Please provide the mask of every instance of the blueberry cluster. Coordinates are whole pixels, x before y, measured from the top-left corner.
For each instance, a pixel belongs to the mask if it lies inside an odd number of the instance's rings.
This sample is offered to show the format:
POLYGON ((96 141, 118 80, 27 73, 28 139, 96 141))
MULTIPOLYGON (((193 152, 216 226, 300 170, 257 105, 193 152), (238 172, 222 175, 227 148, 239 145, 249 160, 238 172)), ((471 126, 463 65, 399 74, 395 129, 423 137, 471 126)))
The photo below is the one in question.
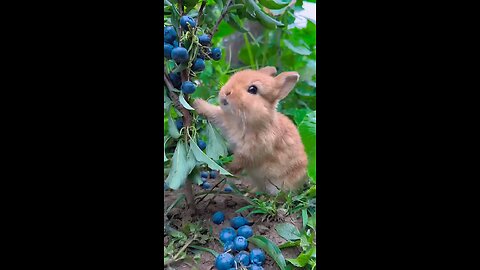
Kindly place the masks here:
MULTIPOLYGON (((199 46, 193 47, 197 50, 191 50, 190 53, 178 39, 177 32, 173 26, 166 26, 164 29, 164 56, 166 59, 175 61, 175 63, 180 64, 188 63, 191 57, 196 57, 192 60, 191 69, 194 72, 202 72, 205 68, 205 61, 212 59, 216 61, 220 60, 222 55, 220 48, 214 48, 210 49, 211 43, 211 37, 207 34, 198 35, 198 42, 199 46)), ((195 92, 196 88, 195 84, 190 81, 186 81, 182 82, 180 72, 167 74, 174 88, 181 90, 185 94, 191 94, 195 92)), ((180 19, 180 26, 183 31, 190 31, 192 34, 197 26, 195 20, 189 16, 184 15, 180 19)))
MULTIPOLYGON (((252 249, 248 253, 248 241, 247 239, 253 236, 253 229, 249 226, 253 224, 243 217, 238 216, 231 219, 230 222, 231 227, 222 228, 219 237, 224 246, 224 252, 218 255, 215 261, 215 267, 219 270, 228 270, 237 269, 240 264, 250 270, 263 270, 263 265, 266 258, 264 252, 260 249, 252 249), (238 253, 234 256, 231 254, 238 253)), ((213 223, 218 224, 222 224, 225 219, 225 215, 219 211, 213 214, 212 219, 213 223)))

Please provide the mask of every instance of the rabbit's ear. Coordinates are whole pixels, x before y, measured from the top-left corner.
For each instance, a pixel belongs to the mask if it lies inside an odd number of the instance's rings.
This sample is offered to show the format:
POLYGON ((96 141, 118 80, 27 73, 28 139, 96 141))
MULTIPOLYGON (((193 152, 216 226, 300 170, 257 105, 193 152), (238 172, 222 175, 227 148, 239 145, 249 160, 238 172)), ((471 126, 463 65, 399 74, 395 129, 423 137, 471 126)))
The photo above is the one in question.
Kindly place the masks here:
POLYGON ((258 70, 260 72, 270 76, 274 76, 275 75, 277 71, 275 67, 271 66, 267 66, 267 67, 262 68, 258 70))
POLYGON ((279 100, 284 99, 294 87, 298 81, 300 77, 300 75, 296 72, 284 72, 275 77, 275 78, 277 89, 276 99, 279 100))

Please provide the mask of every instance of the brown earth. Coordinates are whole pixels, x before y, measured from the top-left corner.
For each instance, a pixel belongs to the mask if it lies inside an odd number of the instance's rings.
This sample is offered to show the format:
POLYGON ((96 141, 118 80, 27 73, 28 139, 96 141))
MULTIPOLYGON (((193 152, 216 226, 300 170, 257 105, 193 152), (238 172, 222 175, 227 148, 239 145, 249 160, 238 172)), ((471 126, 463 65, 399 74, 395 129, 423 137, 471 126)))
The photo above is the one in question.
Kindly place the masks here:
MULTIPOLYGON (((235 216, 240 215, 234 211, 249 204, 246 201, 237 195, 220 194, 215 197, 211 203, 207 206, 213 195, 209 195, 201 202, 197 206, 197 215, 192 219, 187 213, 184 202, 178 205, 169 212, 169 221, 173 224, 180 224, 191 221, 200 220, 204 227, 208 228, 209 231, 213 231, 213 237, 218 238, 221 229, 229 226, 229 220, 235 216), (217 211, 222 211, 225 215, 225 222, 219 225, 214 224, 211 219, 212 215, 217 211)), ((285 217, 284 221, 262 221, 262 215, 256 215, 248 219, 254 222, 252 226, 255 235, 261 235, 267 238, 277 245, 283 244, 287 241, 280 237, 275 230, 274 226, 279 223, 286 222, 292 223, 300 230, 302 223, 301 218, 295 215, 285 217)), ((195 265, 193 261, 186 262, 181 262, 171 265, 169 269, 189 270, 194 269, 193 264, 200 270, 209 270, 214 269, 215 258, 211 253, 201 251, 201 262, 195 265)), ((181 190, 174 191, 170 190, 165 192, 165 209, 171 205, 182 192, 181 190)), ((282 248, 282 252, 285 258, 296 258, 300 252, 300 248, 282 248)), ((223 247, 219 241, 211 241, 203 246, 212 249, 220 253, 223 252, 223 247)), ((264 266, 264 270, 275 270, 279 269, 275 262, 268 255, 264 266)), ((239 180, 235 180, 231 179, 239 189, 245 189, 249 185, 243 183, 239 180)), ((199 187, 195 186, 195 193, 205 191, 199 187)), ((253 244, 249 243, 248 249, 256 248, 253 244)), ((168 243, 164 241, 165 247, 168 243)))

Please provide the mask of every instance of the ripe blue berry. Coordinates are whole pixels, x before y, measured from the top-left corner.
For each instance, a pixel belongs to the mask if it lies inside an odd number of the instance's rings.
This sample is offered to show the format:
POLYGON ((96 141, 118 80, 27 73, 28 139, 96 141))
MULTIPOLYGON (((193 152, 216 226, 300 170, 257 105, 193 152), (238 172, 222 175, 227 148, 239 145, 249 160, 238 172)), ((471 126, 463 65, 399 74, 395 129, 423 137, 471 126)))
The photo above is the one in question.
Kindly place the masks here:
POLYGON ((195 71, 203 71, 205 68, 205 63, 203 59, 201 58, 197 58, 194 62, 194 64, 192 66, 192 70, 195 71))
POLYGON ((181 119, 177 119, 175 122, 177 129, 180 130, 183 126, 183 120, 181 119))
POLYGON ((170 73, 169 76, 169 78, 172 84, 175 88, 180 89, 182 81, 181 82, 181 77, 179 73, 170 73))
POLYGON ((203 178, 202 176, 201 180, 202 182, 206 182, 207 180, 207 178, 203 178))
POLYGON ((234 240, 233 242, 234 244, 234 249, 237 251, 244 250, 246 249, 248 245, 248 241, 245 237, 241 236, 237 236, 234 240))
POLYGON ((177 40, 176 40, 174 41, 173 42, 173 46, 174 48, 179 47, 179 44, 177 40))
POLYGON ((171 53, 171 58, 177 62, 178 63, 183 63, 188 61, 189 59, 188 50, 182 47, 177 47, 173 49, 171 53))
POLYGON ((232 192, 233 191, 231 187, 227 185, 224 189, 225 192, 232 192))
POLYGON ((199 36, 199 42, 201 45, 206 46, 210 45, 211 39, 209 35, 205 34, 199 36))
POLYGON ((218 224, 220 224, 224 222, 225 217, 223 213, 223 212, 218 211, 213 214, 212 219, 213 223, 218 224))
POLYGON ((201 186, 202 186, 203 189, 210 189, 211 187, 211 185, 207 182, 203 182, 201 186))
POLYGON ((216 47, 211 50, 210 56, 212 59, 217 61, 221 59, 222 53, 220 48, 219 48, 216 47))
POLYGON ((248 266, 250 263, 250 256, 248 252, 246 251, 240 251, 234 258, 237 263, 239 263, 244 266, 248 266))
POLYGON ((195 28, 196 27, 196 23, 194 19, 189 16, 185 16, 187 15, 180 17, 180 24, 182 28, 182 30, 187 30, 191 28, 195 28), (187 24, 189 24, 189 26, 187 29, 187 24))
MULTIPOLYGON (((206 142, 205 142, 202 140, 198 140, 198 145, 201 150, 204 150, 206 147, 206 142)), ((209 175, 205 176, 208 177, 208 176, 209 175)))
POLYGON ((264 252, 260 249, 252 249, 250 252, 250 262, 254 264, 262 266, 265 261, 265 256, 264 252))
POLYGON ((177 38, 177 34, 175 28, 172 26, 168 26, 164 28, 164 36, 165 42, 172 44, 173 41, 177 38))
POLYGON ((227 253, 223 253, 218 255, 215 261, 215 267, 219 270, 227 270, 235 266, 234 262, 234 258, 231 254, 227 253))
POLYGON ((203 178, 208 178, 209 175, 208 172, 202 171, 200 175, 202 179, 203 178))
POLYGON ((165 43, 164 41, 164 57, 168 59, 171 59, 171 51, 173 50, 174 46, 168 43, 165 43))
POLYGON ((253 236, 253 231, 251 227, 247 225, 242 225, 244 226, 239 227, 237 231, 237 234, 240 236, 242 236, 248 239, 249 237, 253 236))
POLYGON ((182 83, 181 88, 182 92, 185 94, 191 94, 195 92, 196 88, 194 84, 190 81, 186 81, 182 83))
POLYGON ((224 252, 231 251, 235 251, 235 246, 233 241, 227 241, 224 245, 224 252))
POLYGON ((263 267, 258 265, 252 264, 252 266, 251 264, 249 268, 248 266, 248 270, 264 270, 264 269, 263 267))
POLYGON ((231 227, 227 227, 223 229, 222 229, 219 236, 220 236, 220 240, 224 243, 228 242, 229 241, 233 241, 236 236, 236 230, 231 227))
POLYGON ((239 216, 232 218, 230 222, 231 222, 231 226, 235 229, 239 229, 238 228, 247 224, 248 224, 248 220, 243 217, 239 216))
POLYGON ((215 179, 217 176, 217 172, 212 170, 211 172, 210 170, 210 178, 215 179))

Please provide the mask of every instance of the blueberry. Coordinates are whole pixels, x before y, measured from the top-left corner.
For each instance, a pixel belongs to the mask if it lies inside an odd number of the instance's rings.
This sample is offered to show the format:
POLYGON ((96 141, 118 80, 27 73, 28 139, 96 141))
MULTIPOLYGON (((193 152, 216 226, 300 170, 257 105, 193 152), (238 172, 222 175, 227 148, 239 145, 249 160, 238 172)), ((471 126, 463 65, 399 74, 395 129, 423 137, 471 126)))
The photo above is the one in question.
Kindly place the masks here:
POLYGON ((230 250, 231 251, 235 251, 235 246, 233 241, 227 241, 224 245, 224 252, 226 252, 230 250))
POLYGON ((265 256, 264 252, 260 249, 252 249, 250 252, 250 262, 254 264, 262 266, 265 261, 265 256))
POLYGON ((170 81, 171 81, 173 86, 178 89, 180 89, 182 81, 181 82, 181 77, 179 73, 170 73, 169 76, 170 81))
POLYGON ((190 28, 194 28, 196 27, 196 23, 194 19, 189 16, 188 16, 185 15, 180 18, 180 24, 183 30, 188 30, 190 28), (187 24, 189 24, 189 28, 187 28, 187 24))
POLYGON ((199 42, 201 45, 206 46, 210 45, 211 39, 209 35, 205 34, 199 36, 199 42))
POLYGON ((197 58, 194 62, 194 64, 192 66, 192 70, 195 71, 203 71, 205 68, 205 63, 203 59, 201 58, 197 58))
POLYGON ((188 61, 189 59, 188 50, 182 47, 177 47, 173 49, 171 53, 171 58, 177 62, 178 63, 183 63, 188 61))
POLYGON ((239 263, 244 266, 248 266, 250 263, 250 256, 248 252, 244 251, 240 251, 234 258, 237 263, 239 263))
POLYGON ((227 253, 223 253, 218 255, 215 261, 215 267, 219 270, 227 270, 235 266, 234 262, 234 258, 231 254, 227 253))
POLYGON ((212 49, 210 55, 209 55, 212 59, 217 61, 221 59, 222 53, 220 48, 215 47, 215 48, 212 49))
POLYGON ((183 120, 181 119, 177 119, 175 122, 175 124, 178 130, 180 130, 183 126, 183 120))
POLYGON ((248 224, 248 220, 243 217, 239 216, 232 218, 230 222, 231 222, 231 226, 235 229, 239 229, 238 228, 247 224, 248 224))
MULTIPOLYGON (((202 140, 198 140, 198 145, 201 150, 204 150, 206 147, 206 143, 202 140)), ((205 176, 205 177, 209 177, 207 176, 209 175, 205 176)))
POLYGON ((246 268, 249 270, 264 270, 264 269, 263 267, 258 265, 253 264, 248 267, 246 268))
POLYGON ((202 171, 200 175, 202 179, 203 178, 208 178, 209 175, 208 172, 202 171))
POLYGON ((173 46, 174 48, 179 47, 179 44, 177 40, 176 40, 174 41, 173 42, 173 46))
POLYGON ((203 189, 210 189, 211 187, 211 185, 207 182, 203 182, 201 186, 202 186, 203 189))
POLYGON ((211 172, 210 170, 210 178, 215 179, 217 176, 217 172, 212 170, 211 172))
POLYGON ((228 242, 229 241, 233 241, 236 236, 236 230, 231 227, 226 227, 220 231, 220 240, 224 243, 228 242))
POLYGON ((231 187, 227 185, 224 189, 225 192, 232 192, 233 191, 231 187))
POLYGON ((171 53, 174 47, 174 46, 168 43, 165 43, 164 41, 164 57, 168 59, 171 59, 171 53))
POLYGON ((239 227, 237 231, 237 234, 240 236, 242 236, 248 239, 249 237, 253 236, 253 231, 251 227, 247 225, 242 225, 244 226, 239 227))
POLYGON ((195 92, 196 88, 194 84, 190 81, 186 81, 182 83, 181 88, 182 92, 185 94, 191 94, 195 92))
POLYGON ((201 179, 202 183, 207 181, 207 178, 203 178, 203 176, 201 179))
POLYGON ((213 223, 218 224, 220 224, 224 222, 225 217, 223 212, 218 211, 213 214, 212 219, 213 223))
POLYGON ((248 245, 248 241, 245 237, 241 236, 237 236, 234 240, 233 242, 234 244, 234 249, 237 251, 244 250, 246 249, 248 245))
POLYGON ((164 28, 164 36, 165 42, 172 44, 173 41, 177 38, 177 34, 175 28, 172 26, 168 26, 164 28))

